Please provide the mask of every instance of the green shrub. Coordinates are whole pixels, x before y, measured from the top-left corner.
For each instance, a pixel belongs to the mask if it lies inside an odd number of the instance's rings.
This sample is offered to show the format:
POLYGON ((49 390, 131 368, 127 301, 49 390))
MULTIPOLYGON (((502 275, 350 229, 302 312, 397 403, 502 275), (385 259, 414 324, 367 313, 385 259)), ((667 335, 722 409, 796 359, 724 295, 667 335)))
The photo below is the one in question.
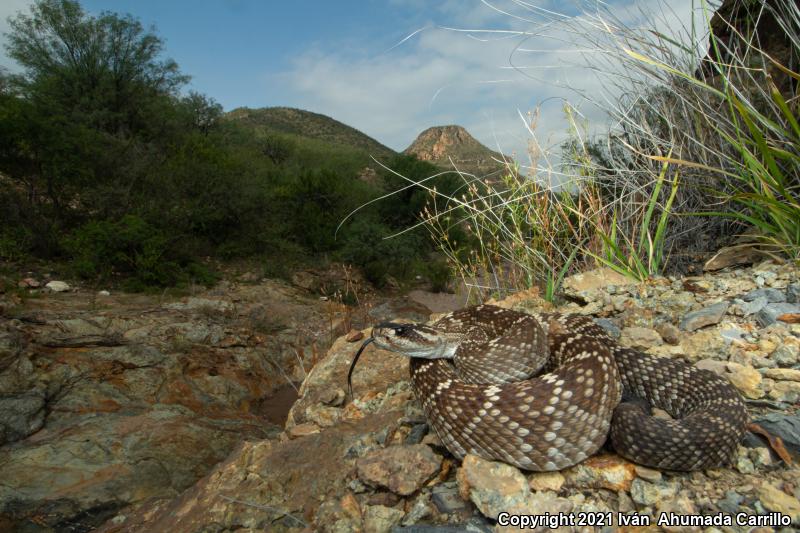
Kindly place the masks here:
POLYGON ((209 284, 214 279, 207 269, 176 253, 173 239, 168 238, 163 232, 138 216, 127 215, 115 222, 99 221, 86 223, 73 233, 66 246, 73 259, 73 267, 76 274, 84 278, 108 281, 118 276, 130 277, 125 287, 137 291, 152 287, 164 287, 177 285, 192 281, 209 284))

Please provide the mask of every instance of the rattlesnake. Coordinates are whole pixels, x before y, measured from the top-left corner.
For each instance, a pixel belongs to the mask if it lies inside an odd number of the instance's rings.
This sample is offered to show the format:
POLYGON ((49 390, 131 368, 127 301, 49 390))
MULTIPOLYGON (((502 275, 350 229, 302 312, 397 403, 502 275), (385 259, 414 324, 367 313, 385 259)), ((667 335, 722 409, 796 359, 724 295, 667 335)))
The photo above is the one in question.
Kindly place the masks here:
POLYGON ((740 395, 728 381, 707 370, 698 369, 681 360, 657 357, 619 346, 590 317, 562 314, 528 314, 483 304, 450 313, 431 325, 386 323, 378 325, 354 358, 347 382, 364 347, 371 341, 383 348, 410 356, 411 385, 430 423, 447 449, 459 459, 469 454, 502 461, 527 470, 546 471, 562 469, 582 461, 600 449, 609 437, 615 451, 634 462, 663 469, 692 470, 721 465, 729 461, 744 433, 748 415, 740 395), (651 417, 651 406, 666 411, 673 419, 651 417))

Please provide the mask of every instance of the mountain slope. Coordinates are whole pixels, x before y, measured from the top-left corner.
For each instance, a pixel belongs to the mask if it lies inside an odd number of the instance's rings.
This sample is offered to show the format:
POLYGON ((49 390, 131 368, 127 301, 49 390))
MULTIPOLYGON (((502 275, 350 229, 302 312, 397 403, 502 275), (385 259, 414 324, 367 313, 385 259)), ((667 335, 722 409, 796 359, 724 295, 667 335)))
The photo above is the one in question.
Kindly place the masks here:
POLYGON ((394 151, 356 129, 325 115, 294 108, 282 107, 271 107, 258 109, 244 108, 237 108, 227 114, 228 118, 244 125, 275 132, 301 136, 360 149, 377 158, 386 158, 396 155, 394 151))
POLYGON ((481 176, 499 170, 505 166, 497 161, 503 161, 504 156, 498 152, 493 151, 483 145, 468 133, 465 128, 455 125, 430 127, 419 135, 416 139, 403 153, 416 155, 420 160, 428 161, 440 167, 452 169, 454 164, 459 170, 472 173, 481 176))

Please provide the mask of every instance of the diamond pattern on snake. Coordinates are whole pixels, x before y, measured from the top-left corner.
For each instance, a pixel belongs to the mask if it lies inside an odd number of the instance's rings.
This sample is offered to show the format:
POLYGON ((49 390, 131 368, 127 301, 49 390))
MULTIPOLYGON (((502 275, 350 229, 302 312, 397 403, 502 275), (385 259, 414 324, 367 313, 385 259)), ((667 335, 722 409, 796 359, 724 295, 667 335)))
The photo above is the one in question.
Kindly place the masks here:
POLYGON ((511 464, 529 471, 553 471, 575 465, 595 453, 609 440, 616 452, 635 463, 667 470, 694 470, 727 464, 744 434, 749 415, 737 390, 726 380, 709 371, 698 369, 681 360, 657 357, 618 345, 588 317, 564 314, 529 314, 484 304, 450 313, 430 325, 387 323, 377 325, 354 358, 348 381, 363 349, 372 341, 381 348, 409 356, 412 387, 430 424, 446 448, 458 459, 470 454, 511 464), (669 412, 672 420, 651 416, 652 407, 669 412))

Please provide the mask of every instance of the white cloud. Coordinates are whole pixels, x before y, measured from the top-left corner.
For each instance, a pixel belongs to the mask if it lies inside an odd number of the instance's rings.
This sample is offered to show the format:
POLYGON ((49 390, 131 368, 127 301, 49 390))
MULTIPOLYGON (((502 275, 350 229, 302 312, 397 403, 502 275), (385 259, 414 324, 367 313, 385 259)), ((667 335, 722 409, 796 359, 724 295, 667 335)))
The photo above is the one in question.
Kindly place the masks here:
MULTIPOLYGON (((353 58, 332 50, 306 52, 295 60, 293 68, 279 77, 290 89, 294 105, 325 113, 356 127, 396 149, 404 149, 421 130, 433 125, 456 123, 464 126, 478 139, 491 148, 515 154, 522 164, 528 164, 526 153, 530 137, 519 116, 543 103, 535 137, 543 147, 556 147, 568 138, 569 125, 562 109, 568 99, 597 130, 608 120, 602 110, 591 102, 612 102, 619 89, 614 86, 615 59, 594 46, 619 46, 590 8, 598 4, 587 0, 583 5, 588 13, 573 12, 562 18, 553 12, 555 2, 538 2, 538 8, 520 0, 462 2, 449 0, 439 4, 439 17, 450 20, 441 24, 455 29, 427 28, 388 53, 368 58, 353 58), (488 30, 481 33, 455 30, 488 30)), ((667 5, 654 0, 614 2, 602 19, 612 25, 618 23, 633 28, 651 28, 671 35, 691 26, 693 0, 676 0, 667 5)), ((418 0, 392 0, 397 4, 411 5, 418 0)), ((693 14, 702 23, 702 12, 693 14)))

